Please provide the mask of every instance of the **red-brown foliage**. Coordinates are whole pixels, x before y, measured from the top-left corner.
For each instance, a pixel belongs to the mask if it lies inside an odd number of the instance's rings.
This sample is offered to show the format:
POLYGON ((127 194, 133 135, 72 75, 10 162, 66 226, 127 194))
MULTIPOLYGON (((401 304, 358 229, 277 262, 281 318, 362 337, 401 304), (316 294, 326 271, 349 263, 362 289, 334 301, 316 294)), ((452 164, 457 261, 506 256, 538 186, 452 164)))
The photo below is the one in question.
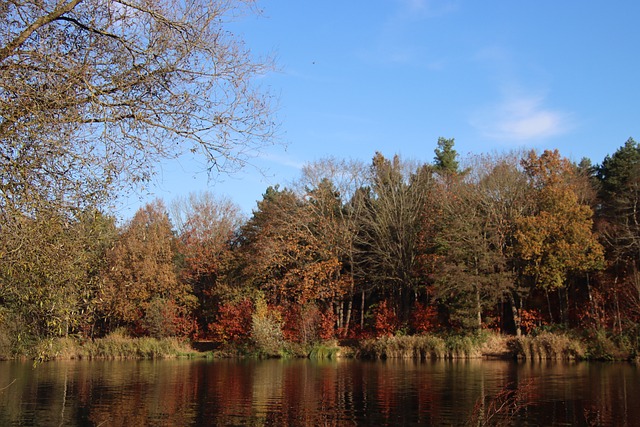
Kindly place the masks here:
POLYGON ((438 315, 437 308, 432 305, 427 305, 420 303, 416 303, 410 319, 410 325, 416 333, 426 333, 434 330, 438 323, 438 315))
POLYGON ((525 334, 529 333, 535 329, 535 328, 543 326, 547 324, 543 317, 538 310, 534 309, 526 310, 528 309, 522 309, 520 314, 521 318, 521 325, 522 329, 525 334))
POLYGON ((376 337, 387 336, 392 336, 398 328, 399 324, 398 318, 394 310, 388 307, 388 302, 385 300, 380 302, 373 312, 374 316, 374 329, 376 337))
POLYGON ((336 317, 334 313, 329 309, 320 312, 320 322, 318 326, 318 334, 321 339, 326 340, 335 338, 336 334, 336 327, 335 329, 336 321, 336 317))
POLYGON ((327 340, 335 337, 335 315, 329 310, 322 310, 313 303, 303 307, 296 304, 291 304, 286 309, 282 310, 284 315, 283 335, 286 340, 301 343, 310 343, 320 339, 327 340))
POLYGON ((236 343, 245 341, 250 337, 252 325, 252 316, 254 309, 252 301, 247 297, 239 301, 220 304, 217 317, 217 321, 208 325, 209 330, 212 338, 224 342, 232 342, 236 343))

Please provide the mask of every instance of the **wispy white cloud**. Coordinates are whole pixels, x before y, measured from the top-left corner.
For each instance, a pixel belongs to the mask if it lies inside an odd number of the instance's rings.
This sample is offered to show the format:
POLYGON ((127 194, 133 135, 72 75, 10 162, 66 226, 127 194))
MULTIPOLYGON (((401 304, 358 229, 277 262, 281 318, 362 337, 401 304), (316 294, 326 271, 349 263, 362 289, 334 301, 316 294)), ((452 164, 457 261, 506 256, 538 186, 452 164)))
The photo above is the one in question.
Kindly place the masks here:
POLYGON ((259 157, 263 160, 276 165, 301 170, 305 164, 305 162, 295 158, 291 155, 285 154, 265 153, 259 157))
POLYGON ((400 5, 396 18, 403 20, 409 19, 414 20, 419 20, 429 18, 438 17, 452 12, 458 10, 458 2, 454 0, 397 0, 400 5))
POLYGON ((555 108, 550 105, 547 95, 546 74, 542 68, 532 65, 531 61, 524 62, 510 49, 502 45, 493 44, 479 49, 471 58, 473 62, 480 65, 479 71, 486 70, 488 88, 494 87, 499 94, 497 101, 483 106, 471 114, 470 123, 483 137, 499 141, 516 143, 533 142, 567 133, 575 127, 574 115, 570 112, 555 108))
POLYGON ((504 97, 500 102, 477 111, 472 115, 471 124, 485 137, 502 141, 525 142, 556 136, 566 133, 574 126, 571 113, 547 107, 544 95, 532 95, 512 94, 504 97))
POLYGON ((396 0, 393 7, 389 12, 380 29, 379 36, 375 38, 372 44, 358 52, 359 57, 365 61, 379 63, 395 65, 403 65, 412 64, 424 67, 431 70, 441 69, 446 62, 441 58, 435 58, 429 43, 437 44, 441 42, 437 39, 427 40, 416 39, 415 30, 424 28, 424 21, 435 19, 454 12, 458 10, 458 0, 396 0))

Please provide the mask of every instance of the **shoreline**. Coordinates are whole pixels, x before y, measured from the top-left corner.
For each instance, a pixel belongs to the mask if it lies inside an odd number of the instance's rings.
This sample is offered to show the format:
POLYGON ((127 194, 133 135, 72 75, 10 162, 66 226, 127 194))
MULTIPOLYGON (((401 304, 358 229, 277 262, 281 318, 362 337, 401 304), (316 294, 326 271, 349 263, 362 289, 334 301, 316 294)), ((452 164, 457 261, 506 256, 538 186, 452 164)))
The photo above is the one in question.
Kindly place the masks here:
POLYGON ((359 340, 327 341, 305 346, 286 342, 283 348, 267 352, 249 344, 225 344, 207 340, 190 341, 173 338, 127 337, 121 334, 111 334, 106 337, 92 340, 69 337, 43 340, 21 354, 0 357, 0 360, 32 360, 37 363, 53 360, 134 360, 174 358, 203 359, 221 359, 225 358, 254 359, 279 358, 338 359, 381 360, 393 359, 434 360, 460 360, 464 359, 550 361, 622 361, 640 363, 638 356, 620 349, 611 342, 604 343, 579 337, 575 334, 543 332, 534 336, 524 336, 518 337, 485 332, 471 335, 440 335, 434 334, 398 336, 389 336, 359 340))

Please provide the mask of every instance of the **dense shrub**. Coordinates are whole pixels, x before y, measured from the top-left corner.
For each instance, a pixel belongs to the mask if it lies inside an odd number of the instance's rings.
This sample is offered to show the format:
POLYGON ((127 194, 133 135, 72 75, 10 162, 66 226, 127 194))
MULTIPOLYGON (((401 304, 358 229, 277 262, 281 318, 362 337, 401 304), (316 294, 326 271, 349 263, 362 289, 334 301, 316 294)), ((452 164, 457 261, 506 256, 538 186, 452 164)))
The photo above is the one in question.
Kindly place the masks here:
POLYGON ((391 336, 396 332, 399 326, 399 322, 396 314, 388 305, 387 301, 385 300, 376 305, 373 310, 374 329, 376 337, 391 336))
POLYGON ((526 309, 522 309, 520 314, 521 318, 521 325, 522 331, 526 334, 528 334, 548 324, 544 321, 543 317, 539 311, 535 309, 528 310, 526 309))
POLYGON ((252 325, 252 317, 254 310, 253 302, 248 298, 244 298, 238 301, 220 304, 218 311, 216 322, 208 325, 209 330, 212 338, 222 342, 242 343, 248 341, 251 335, 252 325))
POLYGON ((359 357, 378 359, 402 358, 425 359, 431 359, 444 358, 446 354, 446 349, 445 342, 442 338, 432 335, 420 335, 416 336, 387 336, 365 340, 360 343, 359 353, 359 357))
POLYGON ((304 345, 313 344, 323 340, 328 340, 334 338, 335 334, 335 315, 329 310, 322 310, 315 304, 311 303, 304 306, 294 305, 293 304, 282 310, 283 314, 283 335, 286 340, 304 345))
POLYGON ((438 321, 438 315, 437 308, 432 305, 427 305, 420 303, 416 303, 411 316, 410 324, 412 329, 417 333, 425 333, 432 332, 437 327, 438 321))
POLYGON ((362 357, 378 359, 397 358, 428 359, 457 358, 478 358, 484 355, 506 357, 511 355, 506 346, 506 339, 497 334, 486 331, 482 331, 473 334, 463 335, 451 335, 443 336, 432 334, 428 334, 409 336, 394 336, 363 340, 360 344, 358 355, 362 357))
POLYGON ((285 346, 285 342, 283 332, 283 322, 281 312, 274 307, 270 306, 262 299, 258 299, 255 304, 255 310, 252 316, 251 339, 258 352, 267 357, 280 356, 285 346))
POLYGON ((154 298, 148 305, 141 323, 147 335, 156 338, 162 338, 180 336, 190 336, 195 330, 195 321, 183 313, 174 301, 161 298, 154 298))
POLYGON ((590 359, 601 360, 618 360, 629 359, 634 355, 635 351, 629 346, 624 338, 620 336, 616 337, 610 337, 608 333, 602 328, 587 330, 588 344, 587 354, 590 359))
POLYGON ((21 331, 24 322, 22 318, 14 313, 1 307, 0 308, 0 360, 8 359, 12 357, 17 353, 20 353, 21 342, 21 338, 24 341, 26 333, 21 331))

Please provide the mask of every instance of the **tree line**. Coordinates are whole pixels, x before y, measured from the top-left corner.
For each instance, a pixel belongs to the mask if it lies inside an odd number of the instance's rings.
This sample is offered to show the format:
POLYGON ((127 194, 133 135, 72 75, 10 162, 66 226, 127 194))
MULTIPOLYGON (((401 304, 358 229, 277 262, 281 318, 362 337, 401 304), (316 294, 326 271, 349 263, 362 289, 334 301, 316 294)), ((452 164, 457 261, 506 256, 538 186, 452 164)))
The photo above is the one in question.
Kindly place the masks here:
POLYGON ((137 335, 201 337, 233 342, 259 341, 277 347, 283 341, 309 342, 320 339, 487 328, 518 334, 549 327, 578 327, 626 336, 637 347, 640 309, 638 187, 640 148, 632 138, 596 167, 586 160, 575 165, 555 151, 485 154, 459 159, 452 139, 439 139, 433 162, 424 164, 376 153, 369 164, 339 159, 320 160, 305 167, 296 183, 268 188, 249 218, 243 218, 234 203, 205 194, 188 196, 167 206, 160 200, 143 207, 124 225, 118 225, 107 207, 117 201, 115 194, 147 186, 159 161, 192 151, 204 159, 211 173, 225 173, 243 166, 260 147, 276 142, 278 125, 271 108, 272 96, 257 82, 273 66, 270 58, 255 58, 239 37, 228 30, 228 22, 248 12, 258 12, 254 0, 112 0, 29 0, 0 4, 0 349, 19 349, 41 339, 62 336, 98 337, 119 329, 137 335))
POLYGON ((166 204, 159 200, 140 208, 130 220, 121 226, 104 211, 90 205, 72 213, 50 209, 14 215, 12 226, 0 228, 0 337, 15 346, 20 341, 70 335, 99 337, 121 328, 134 335, 179 336, 238 343, 256 340, 276 346, 285 341, 308 343, 321 340, 441 331, 489 329, 519 335, 546 328, 577 328, 622 336, 636 341, 640 331, 640 213, 640 146, 631 138, 598 166, 585 159, 575 164, 555 150, 482 154, 460 158, 454 148, 454 139, 439 138, 432 163, 421 163, 375 153, 370 163, 329 158, 306 165, 296 183, 268 188, 248 219, 231 200, 217 199, 210 193, 192 194, 166 204))

